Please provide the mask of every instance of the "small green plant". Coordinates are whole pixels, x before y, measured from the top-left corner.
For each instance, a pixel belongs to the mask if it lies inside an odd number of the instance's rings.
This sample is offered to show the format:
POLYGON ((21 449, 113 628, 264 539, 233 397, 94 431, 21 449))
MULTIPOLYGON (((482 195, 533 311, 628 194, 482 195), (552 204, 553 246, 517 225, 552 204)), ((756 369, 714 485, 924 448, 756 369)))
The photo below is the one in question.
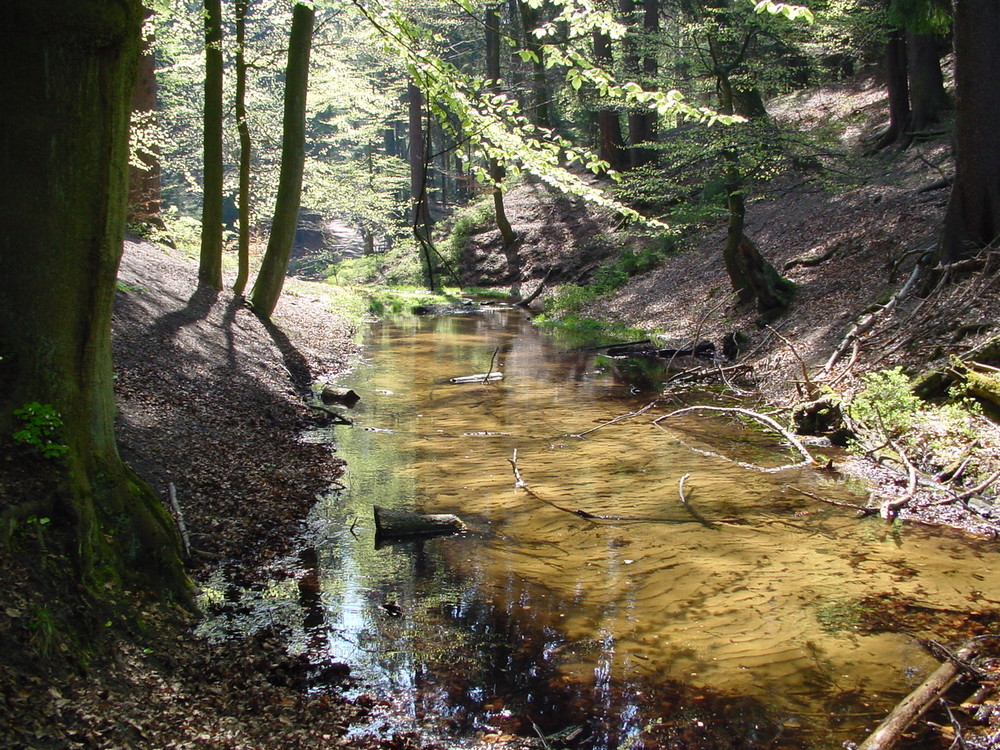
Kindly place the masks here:
POLYGON ((924 404, 920 398, 912 393, 910 380, 903 372, 901 367, 866 374, 863 379, 864 388, 852 401, 849 408, 852 419, 863 424, 880 429, 886 433, 886 437, 895 437, 905 432, 912 427, 924 404))
POLYGON ((55 438, 63 425, 63 421, 60 415, 51 405, 34 402, 30 402, 15 410, 14 414, 22 423, 21 429, 15 431, 12 436, 15 442, 34 448, 46 459, 56 459, 65 455, 69 450, 69 446, 56 441, 55 438))

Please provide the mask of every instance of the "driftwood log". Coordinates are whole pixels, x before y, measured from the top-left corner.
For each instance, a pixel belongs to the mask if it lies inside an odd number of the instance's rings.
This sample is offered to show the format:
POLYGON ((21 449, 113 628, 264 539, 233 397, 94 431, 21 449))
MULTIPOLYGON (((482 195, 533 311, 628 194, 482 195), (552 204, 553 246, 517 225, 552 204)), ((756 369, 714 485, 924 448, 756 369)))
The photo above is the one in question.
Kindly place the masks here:
POLYGON ((973 642, 964 646, 953 658, 949 658, 918 687, 906 697, 872 733, 867 739, 858 746, 858 750, 889 750, 899 741, 905 731, 943 695, 957 681, 961 674, 961 664, 974 656, 976 652, 976 646, 973 642))
POLYGON ((321 399, 324 404, 341 404, 352 409, 361 398, 353 389, 329 385, 323 387, 320 395, 321 399))
POLYGON ((384 538, 398 538, 412 536, 448 534, 459 532, 465 529, 465 525, 457 516, 450 514, 421 514, 409 511, 384 508, 379 506, 374 506, 374 516, 377 536, 384 538))
POLYGON ((503 374, 500 372, 485 373, 453 377, 448 379, 448 383, 455 384, 480 383, 494 382, 503 380, 503 374))

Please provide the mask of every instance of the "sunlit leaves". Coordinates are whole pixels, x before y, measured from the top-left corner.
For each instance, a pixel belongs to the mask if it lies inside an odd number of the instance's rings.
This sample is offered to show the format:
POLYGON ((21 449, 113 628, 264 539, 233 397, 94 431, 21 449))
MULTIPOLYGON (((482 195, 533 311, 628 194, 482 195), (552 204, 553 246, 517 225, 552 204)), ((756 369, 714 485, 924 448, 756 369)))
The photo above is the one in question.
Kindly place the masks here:
POLYGON ((802 19, 811 24, 815 21, 814 16, 811 10, 805 6, 776 2, 772 0, 759 0, 755 5, 754 12, 761 13, 769 13, 773 15, 780 15, 792 21, 802 19))

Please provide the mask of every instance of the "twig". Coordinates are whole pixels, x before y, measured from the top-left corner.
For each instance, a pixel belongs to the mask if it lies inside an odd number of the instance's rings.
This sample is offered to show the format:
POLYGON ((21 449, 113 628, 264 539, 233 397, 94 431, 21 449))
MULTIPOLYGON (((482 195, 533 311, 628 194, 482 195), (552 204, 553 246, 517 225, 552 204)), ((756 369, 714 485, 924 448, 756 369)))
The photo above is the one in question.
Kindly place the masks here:
POLYGON ((810 378, 807 365, 800 355, 792 342, 769 325, 763 326, 769 330, 783 342, 788 347, 795 359, 799 362, 807 391, 806 396, 811 399, 815 398, 817 388, 810 378))
POLYGON ((678 485, 678 492, 681 503, 687 505, 687 500, 684 494, 683 487, 685 481, 690 475, 690 473, 686 473, 680 477, 678 485))
POLYGON ((684 493, 684 482, 691 474, 686 473, 679 479, 678 486, 678 493, 680 501, 696 521, 707 528, 717 531, 719 527, 706 519, 692 507, 684 493))
POLYGON ((189 535, 186 526, 183 513, 178 502, 175 484, 171 482, 168 485, 168 497, 172 508, 176 516, 176 520, 185 552, 185 557, 191 557, 191 548, 189 535))
POLYGON ((964 500, 983 491, 1000 479, 1000 470, 992 474, 985 480, 977 486, 957 495, 954 499, 957 500, 964 500))
POLYGON ((874 513, 876 509, 851 503, 829 499, 807 491, 798 487, 791 485, 786 485, 787 488, 811 498, 834 506, 850 508, 858 511, 865 515, 870 515, 874 513))
POLYGON ((916 469, 903 450, 896 442, 890 440, 890 446, 896 451, 907 470, 907 489, 904 495, 899 498, 885 500, 880 507, 880 515, 884 518, 890 520, 896 516, 899 510, 909 504, 916 492, 917 484, 917 474, 916 469))
POLYGON ((602 428, 640 415, 644 413, 654 406, 658 402, 654 401, 649 403, 640 409, 635 411, 620 415, 604 423, 598 425, 581 433, 568 435, 570 437, 581 438, 602 428))
POLYGON ((500 346, 497 346, 492 354, 488 370, 483 379, 483 384, 488 383, 493 372, 493 366, 497 355, 500 350, 500 346))

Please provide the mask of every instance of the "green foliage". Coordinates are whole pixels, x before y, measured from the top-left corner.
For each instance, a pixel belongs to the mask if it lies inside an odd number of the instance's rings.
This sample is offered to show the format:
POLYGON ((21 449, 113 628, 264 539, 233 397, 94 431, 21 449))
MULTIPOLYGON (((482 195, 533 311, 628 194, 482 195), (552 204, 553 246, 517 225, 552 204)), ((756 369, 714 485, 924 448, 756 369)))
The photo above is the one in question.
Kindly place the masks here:
POLYGON ((898 368, 871 373, 864 376, 864 389, 855 396, 848 406, 848 413, 855 426, 857 436, 850 447, 859 452, 882 448, 889 440, 913 457, 918 457, 924 470, 935 473, 951 463, 977 436, 976 420, 980 419, 981 409, 964 398, 958 402, 938 405, 927 403, 912 393, 910 379, 898 368))
POLYGON ((60 415, 51 405, 34 402, 30 402, 17 409, 12 413, 21 421, 21 428, 15 431, 12 436, 16 442, 34 449, 43 457, 47 459, 57 459, 65 455, 70 450, 67 445, 59 443, 55 439, 63 426, 63 421, 60 415))
POLYGON ((648 238, 647 244, 637 250, 630 248, 623 249, 615 259, 604 263, 595 270, 591 282, 586 285, 566 284, 556 288, 555 293, 546 298, 545 305, 546 320, 557 318, 564 318, 569 326, 577 325, 570 322, 570 317, 586 305, 622 287, 631 277, 651 270, 659 265, 674 249, 672 238, 668 235, 661 235, 648 238))

